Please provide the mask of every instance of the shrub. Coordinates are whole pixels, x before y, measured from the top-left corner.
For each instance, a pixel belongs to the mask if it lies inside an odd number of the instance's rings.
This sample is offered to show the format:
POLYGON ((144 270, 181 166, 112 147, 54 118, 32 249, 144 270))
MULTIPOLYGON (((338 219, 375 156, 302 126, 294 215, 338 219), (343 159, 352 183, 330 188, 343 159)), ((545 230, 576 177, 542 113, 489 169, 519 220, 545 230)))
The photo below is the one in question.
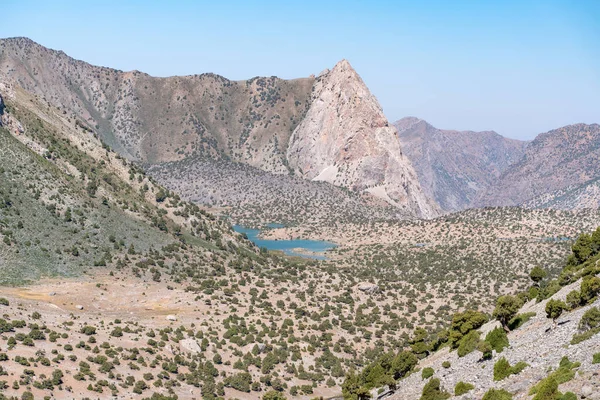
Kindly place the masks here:
POLYGON ((519 328, 537 314, 534 312, 529 312, 527 313, 519 314, 515 316, 509 321, 508 326, 508 327, 511 331, 519 328))
POLYGON ((536 284, 538 284, 547 276, 547 272, 540 267, 536 265, 530 272, 529 276, 532 281, 536 284))
POLYGON ((90 336, 95 334, 96 332, 96 328, 92 326, 88 325, 87 325, 83 327, 82 328, 80 332, 86 335, 90 336))
POLYGON ((583 278, 580 290, 581 294, 581 297, 583 305, 590 303, 600 292, 600 278, 593 276, 587 276, 583 278))
POLYGON ((566 301, 566 302, 570 309, 574 309, 581 305, 582 300, 580 292, 576 290, 573 290, 567 294, 566 301))
POLYGON ((461 313, 454 314, 450 328, 448 340, 453 349, 459 346, 461 339, 470 332, 480 328, 488 319, 484 313, 474 310, 468 310, 461 313))
POLYGON ((460 381, 456 384, 454 392, 455 396, 459 396, 464 394, 475 388, 474 385, 460 381))
POLYGON ((580 321, 579 326, 581 333, 575 334, 572 339, 571 344, 577 344, 590 338, 596 334, 600 333, 600 310, 596 307, 592 307, 584 313, 580 321))
POLYGON ((543 380, 538 386, 537 393, 533 399, 534 400, 544 400, 559 399, 560 393, 558 390, 558 382, 552 377, 548 378, 543 380))
POLYGON ((517 363, 513 366, 510 366, 510 363, 503 357, 495 363, 494 368, 494 381, 500 381, 513 374, 517 374, 521 372, 524 368, 528 366, 526 363, 522 362, 517 363))
POLYGON ((442 367, 445 368, 446 368, 446 369, 451 367, 451 363, 449 361, 445 361, 442 363, 442 367))
POLYGON ((568 309, 567 305, 561 300, 550 299, 547 303, 545 309, 546 314, 548 318, 552 318, 554 322, 559 318, 563 311, 568 309))
POLYGON ((489 343, 492 349, 498 353, 502 352, 504 348, 509 346, 509 341, 505 330, 501 328, 496 328, 487 334, 485 338, 485 342, 489 343))
POLYGON ((493 354, 493 350, 491 346, 488 342, 484 341, 480 341, 476 349, 482 353, 481 359, 483 360, 487 360, 491 359, 493 354))
POLYGON ((496 306, 493 312, 493 316, 500 322, 505 330, 509 329, 508 328, 508 323, 517 313, 521 307, 522 303, 520 299, 514 296, 509 295, 505 295, 499 297, 497 301, 496 306))
POLYGON ((593 354, 593 359, 592 363, 595 364, 599 364, 600 362, 600 353, 597 353, 593 354))
POLYGON ((458 357, 462 357, 470 353, 475 350, 480 340, 480 332, 472 330, 467 334, 460 340, 459 345, 457 351, 458 357))
POLYGON ((264 400, 285 400, 287 399, 282 393, 272 390, 265 393, 262 398, 264 400))
POLYGON ((424 387, 422 393, 420 400, 445 400, 451 397, 451 394, 446 391, 441 387, 440 380, 436 378, 433 378, 427 382, 424 387))
POLYGON ((589 330, 600 326, 600 310, 596 307, 592 307, 585 312, 580 321, 579 326, 579 330, 589 330))
POLYGON ((422 370, 422 379, 427 379, 434 375, 434 369, 430 367, 427 367, 422 370))
POLYGON ((484 395, 482 399, 483 400, 512 400, 513 397, 510 393, 503 389, 489 389, 484 395))
POLYGON ((576 396, 573 392, 567 392, 561 396, 559 400, 578 400, 577 394, 576 396))
POLYGON ((555 381, 557 385, 570 381, 576 375, 574 370, 580 366, 580 363, 574 363, 570 361, 567 357, 563 357, 560 362, 559 367, 553 372, 545 378, 532 387, 529 393, 530 395, 537 394, 543 387, 546 391, 554 384, 549 381, 555 381))
POLYGON ((0 305, 7 306, 9 306, 9 301, 5 298, 0 298, 0 305))

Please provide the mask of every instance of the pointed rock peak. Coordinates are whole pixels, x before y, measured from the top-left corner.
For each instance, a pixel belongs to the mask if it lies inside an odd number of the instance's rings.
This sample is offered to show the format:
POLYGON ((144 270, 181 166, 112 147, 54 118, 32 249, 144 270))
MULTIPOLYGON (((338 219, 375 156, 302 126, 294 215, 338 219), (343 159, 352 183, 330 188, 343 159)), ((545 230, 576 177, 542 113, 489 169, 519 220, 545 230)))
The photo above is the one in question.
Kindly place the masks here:
POLYGON ((332 70, 332 72, 351 72, 355 74, 356 74, 356 72, 347 59, 343 59, 337 63, 332 70))

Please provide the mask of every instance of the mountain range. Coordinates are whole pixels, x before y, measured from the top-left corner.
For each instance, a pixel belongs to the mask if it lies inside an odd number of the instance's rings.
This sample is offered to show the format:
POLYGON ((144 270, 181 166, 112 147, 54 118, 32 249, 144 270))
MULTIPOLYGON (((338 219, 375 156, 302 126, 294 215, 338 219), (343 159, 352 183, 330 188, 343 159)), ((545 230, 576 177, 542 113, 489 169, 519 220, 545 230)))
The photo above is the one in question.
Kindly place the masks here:
MULTIPOLYGON (((218 170, 237 177, 240 163, 261 172, 261 185, 281 187, 282 179, 292 188, 297 178, 312 182, 321 181, 361 195, 365 209, 378 198, 396 209, 401 218, 426 218, 474 207, 501 206, 552 207, 564 209, 596 207, 600 204, 599 170, 600 126, 575 124, 541 134, 531 142, 508 139, 492 131, 481 132, 442 130, 416 118, 406 117, 390 125, 376 99, 348 61, 344 60, 317 76, 288 80, 271 77, 258 77, 243 81, 231 81, 214 73, 159 79, 137 71, 124 72, 75 60, 60 51, 48 49, 26 38, 0 39, 0 81, 15 84, 60 110, 124 157, 156 172, 156 178, 169 188, 188 187, 182 194, 189 199, 207 198, 188 184, 191 180, 210 190, 218 205, 239 206, 243 203, 239 198, 208 179, 194 166, 202 164, 205 171, 218 162, 218 170)), ((309 186, 311 190, 323 194, 323 186, 309 186)), ((309 212, 318 213, 316 204, 307 205, 309 212)))

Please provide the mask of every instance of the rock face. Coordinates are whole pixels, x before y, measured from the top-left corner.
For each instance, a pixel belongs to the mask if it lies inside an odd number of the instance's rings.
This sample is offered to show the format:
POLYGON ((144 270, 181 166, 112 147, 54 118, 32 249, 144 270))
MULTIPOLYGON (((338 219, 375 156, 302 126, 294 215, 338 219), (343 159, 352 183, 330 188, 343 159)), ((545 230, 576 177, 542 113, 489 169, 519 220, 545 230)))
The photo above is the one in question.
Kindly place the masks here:
POLYGON ((415 173, 408 159, 403 156, 395 128, 388 123, 379 104, 358 75, 347 61, 343 60, 330 71, 325 71, 316 79, 313 89, 311 103, 305 117, 293 132, 287 152, 287 158, 290 166, 298 174, 310 180, 324 181, 358 191, 367 191, 401 208, 408 208, 416 211, 419 216, 431 217, 436 215, 437 210, 421 190, 415 173))
POLYGON ((379 286, 375 284, 367 282, 362 282, 364 283, 361 283, 357 286, 360 291, 370 294, 374 294, 375 293, 379 290, 379 286))
POLYGON ((499 178, 474 204, 480 206, 513 205, 527 205, 533 207, 554 207, 566 209, 597 207, 600 202, 600 192, 599 188, 600 168, 600 124, 576 124, 567 126, 538 135, 528 146, 522 159, 506 170, 499 178))
POLYGON ((505 138, 493 131, 478 132, 466 131, 440 130, 425 121, 414 117, 406 117, 394 123, 398 130, 404 153, 415 169, 424 192, 436 201, 442 210, 451 212, 469 208, 481 193, 488 189, 507 168, 521 159, 529 142, 505 138))
POLYGON ((201 353, 201 349, 196 340, 194 339, 184 339, 179 341, 180 350, 184 352, 192 353, 193 354, 197 354, 201 353))
POLYGON ((81 128, 95 133, 107 144, 126 158, 148 165, 176 162, 193 162, 193 157, 214 160, 225 159, 250 165, 275 174, 288 174, 294 172, 307 179, 327 182, 362 192, 370 192, 414 216, 431 217, 437 215, 437 209, 422 191, 409 161, 402 155, 395 128, 389 125, 377 101, 347 61, 339 62, 332 71, 326 70, 317 77, 285 80, 274 77, 235 81, 213 74, 163 78, 156 78, 137 71, 127 72, 92 65, 70 58, 64 52, 48 49, 26 38, 0 39, 0 81, 13 81, 29 92, 37 95, 76 119, 81 128))

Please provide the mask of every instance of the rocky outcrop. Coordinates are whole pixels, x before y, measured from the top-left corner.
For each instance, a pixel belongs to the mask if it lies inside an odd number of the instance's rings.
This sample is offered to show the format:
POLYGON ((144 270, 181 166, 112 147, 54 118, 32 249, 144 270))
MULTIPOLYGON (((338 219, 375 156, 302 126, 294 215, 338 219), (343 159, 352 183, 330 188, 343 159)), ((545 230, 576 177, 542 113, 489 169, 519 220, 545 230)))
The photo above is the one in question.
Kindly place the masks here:
POLYGON ((181 351, 184 352, 194 354, 198 354, 202 352, 201 347, 200 347, 195 339, 184 339, 179 341, 179 346, 181 351))
POLYGON ((522 158, 528 142, 506 138, 492 131, 478 132, 445 130, 437 129, 425 121, 414 117, 406 117, 394 123, 398 130, 403 152, 413 165, 425 194, 434 199, 442 210, 451 212, 469 208, 479 195, 491 186, 504 171, 522 158))
POLYGON ((347 60, 342 60, 330 71, 324 71, 315 81, 310 107, 305 117, 293 132, 287 151, 287 157, 290 167, 298 174, 307 179, 327 182, 357 191, 365 191, 384 199, 397 207, 410 210, 422 217, 434 217, 437 213, 437 209, 422 191, 410 162, 402 153, 396 129, 388 123, 378 102, 347 60))

